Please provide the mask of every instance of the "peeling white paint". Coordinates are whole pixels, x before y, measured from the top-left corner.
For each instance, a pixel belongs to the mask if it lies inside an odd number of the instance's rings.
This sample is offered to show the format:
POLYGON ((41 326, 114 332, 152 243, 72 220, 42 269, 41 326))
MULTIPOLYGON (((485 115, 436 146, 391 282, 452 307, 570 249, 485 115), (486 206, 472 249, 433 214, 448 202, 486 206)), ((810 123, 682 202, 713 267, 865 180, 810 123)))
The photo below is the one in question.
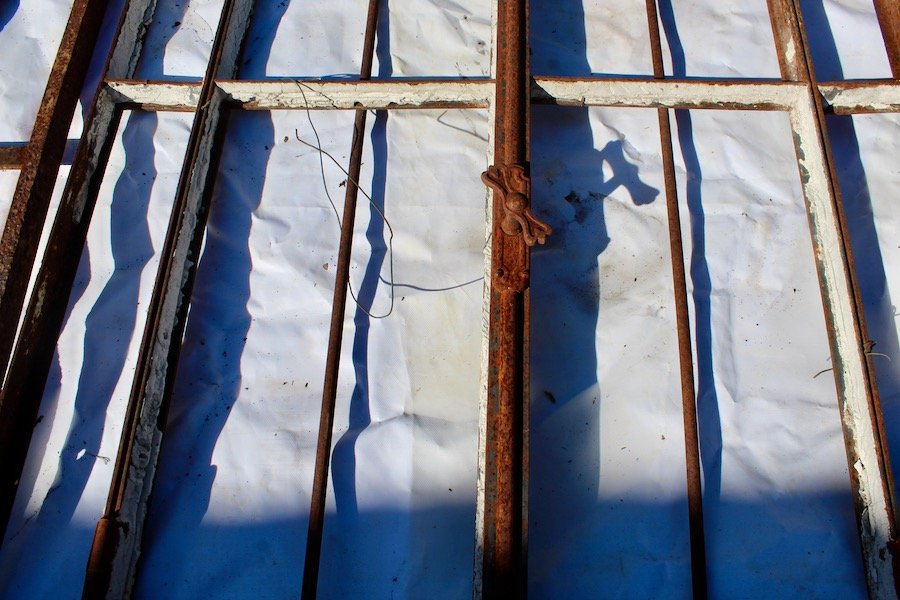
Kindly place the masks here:
POLYGON ((459 108, 486 108, 494 95, 494 84, 491 80, 379 81, 322 81, 281 80, 277 81, 218 81, 219 87, 234 100, 243 104, 249 104, 249 108, 265 110, 276 109, 352 109, 356 108, 379 109, 417 108, 426 105, 452 105, 459 108))
POLYGON ((81 186, 76 189, 72 189, 68 185, 64 192, 61 206, 72 205, 72 219, 74 223, 78 223, 82 220, 88 199, 91 180, 95 175, 99 167, 100 157, 103 147, 107 145, 111 137, 115 135, 114 125, 117 120, 115 102, 109 92, 104 88, 98 93, 94 117, 90 123, 81 143, 86 147, 88 153, 84 179, 81 186))
POLYGON ((796 66, 797 54, 796 45, 793 37, 789 37, 786 41, 786 43, 784 51, 784 55, 786 62, 794 67, 796 66))
POLYGON ((108 77, 123 78, 129 78, 133 76, 137 67, 147 30, 151 22, 157 4, 156 0, 134 0, 128 2, 106 73, 108 77))
POLYGON ((703 80, 689 81, 675 81, 638 79, 628 80, 603 79, 587 80, 568 80, 549 78, 536 78, 532 96, 537 101, 553 101, 559 104, 583 106, 607 106, 638 107, 758 109, 786 109, 790 107, 797 94, 806 88, 801 84, 772 82, 722 81, 703 80))
MULTIPOLYGON (((493 99, 495 83, 491 80, 464 80, 316 81, 294 80, 254 81, 218 81, 217 86, 233 100, 259 110, 288 109, 393 109, 416 108, 437 105, 461 108, 485 108, 493 99)), ((563 105, 692 108, 710 108, 787 110, 806 85, 793 83, 701 80, 691 81, 629 80, 599 79, 578 81, 539 77, 534 80, 531 97, 537 102, 552 102, 563 105)), ((201 84, 110 81, 109 86, 131 102, 175 109, 196 106, 201 84)))
POLYGON ((857 486, 855 490, 860 503, 864 508, 859 516, 863 557, 870 594, 873 598, 886 599, 897 598, 893 583, 890 553, 886 550, 890 535, 890 517, 888 500, 879 467, 878 448, 874 428, 874 417, 867 393, 867 374, 863 351, 856 334, 856 318, 849 278, 825 156, 818 134, 815 107, 811 94, 806 93, 798 96, 790 112, 790 119, 806 202, 828 324, 833 330, 832 356, 849 463, 857 486))
POLYGON ((835 112, 842 113, 867 112, 900 112, 900 83, 894 82, 873 82, 864 86, 858 82, 853 82, 852 87, 846 84, 832 83, 819 85, 819 90, 828 105, 832 107, 835 112))
POLYGON ((154 83, 117 80, 109 80, 106 85, 117 94, 117 101, 163 107, 174 110, 180 108, 191 110, 196 109, 202 88, 202 83, 180 83, 160 82, 154 83))
MULTIPOLYGON (((171 261, 167 288, 153 293, 162 293, 162 305, 150 352, 149 374, 140 401, 140 415, 136 428, 127 479, 118 517, 125 529, 113 560, 111 580, 107 598, 131 597, 141 546, 141 539, 159 453, 162 436, 158 424, 165 388, 172 331, 177 319, 179 308, 186 300, 182 295, 193 262, 188 255, 195 235, 202 235, 197 229, 198 216, 211 163, 213 144, 223 108, 224 97, 220 90, 214 88, 209 104, 207 116, 199 133, 200 147, 191 170, 189 186, 171 261)), ((225 31, 219 30, 216 36, 223 36, 221 60, 231 60, 230 64, 221 63, 211 68, 218 74, 232 77, 236 71, 239 48, 249 26, 252 1, 241 0, 223 8, 225 31), (229 6, 233 12, 228 16, 229 6)), ((144 87, 148 93, 159 93, 165 98, 167 85, 144 87)), ((202 94, 202 90, 196 92, 194 103, 195 107, 202 94)))
POLYGON ((140 542, 163 433, 157 427, 165 389, 171 340, 170 333, 174 327, 180 306, 184 302, 183 289, 193 263, 188 255, 192 240, 196 232, 199 208, 204 194, 204 185, 210 166, 213 141, 219 123, 223 99, 217 92, 210 101, 209 113, 202 135, 202 146, 191 173, 190 186, 171 261, 171 276, 163 293, 161 313, 150 354, 149 372, 141 401, 141 407, 119 519, 128 528, 116 552, 108 598, 130 597, 140 553, 140 542))

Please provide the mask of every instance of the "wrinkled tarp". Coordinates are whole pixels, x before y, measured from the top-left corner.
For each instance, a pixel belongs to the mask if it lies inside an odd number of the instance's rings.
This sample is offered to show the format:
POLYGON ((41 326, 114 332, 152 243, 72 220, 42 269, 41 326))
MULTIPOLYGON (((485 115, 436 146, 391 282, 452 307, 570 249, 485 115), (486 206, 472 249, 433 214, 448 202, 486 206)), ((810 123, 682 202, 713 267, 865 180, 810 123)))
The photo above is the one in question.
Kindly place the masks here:
MULTIPOLYGON (((554 235, 533 253, 529 587, 532 597, 688 597, 690 580, 678 358, 658 130, 654 110, 535 107, 531 126, 534 211, 554 227, 554 235)), ((231 115, 152 502, 137 590, 138 597, 294 597, 299 591, 339 225, 345 174, 312 143, 346 164, 352 129, 351 113, 282 111, 231 115)), ((489 116, 484 110, 377 113, 369 117, 350 282, 357 299, 347 309, 320 588, 323 597, 467 597, 472 587, 481 359, 486 195, 478 176, 487 165, 489 116)), ((673 121, 698 393, 710 583, 712 597, 866 597, 834 386, 811 245, 786 114, 678 110, 673 121)), ((78 597, 94 525, 103 509, 147 304, 191 122, 190 115, 133 113, 124 118, 109 165, 0 562, 3 597, 78 597)), ((900 295, 896 157, 900 120, 895 116, 828 117, 872 337, 880 354, 879 382, 889 427, 900 405, 894 299, 900 295)), ((309 2, 264 3, 254 17, 241 77, 352 76, 358 69, 365 13, 355 1, 309 2)), ((540 74, 651 73, 644 10, 633 3, 532 0, 532 71, 540 74)), ((387 76, 487 76, 490 68, 490 2, 391 3, 379 30, 376 73, 387 76)), ((660 7, 668 74, 683 77, 778 77, 765 3, 663 1, 660 7)), ((820 80, 888 76, 887 65, 871 6, 861 0, 803 4, 820 80)), ((222 1, 161 2, 138 71, 139 78, 199 78, 204 71, 222 1)), ((64 23, 66 3, 48 3, 46 33, 34 32, 47 71, 55 48, 50 16, 64 23)), ((25 0, 0 34, 0 48, 15 48, 35 3, 25 0)), ((31 80, 23 62, 2 60, 3 82, 31 80)), ((8 83, 0 97, 4 112, 22 104, 25 87, 8 83)), ((20 109, 8 137, 26 138, 34 109, 20 109)), ((10 198, 15 176, 0 173, 2 203, 10 198)))

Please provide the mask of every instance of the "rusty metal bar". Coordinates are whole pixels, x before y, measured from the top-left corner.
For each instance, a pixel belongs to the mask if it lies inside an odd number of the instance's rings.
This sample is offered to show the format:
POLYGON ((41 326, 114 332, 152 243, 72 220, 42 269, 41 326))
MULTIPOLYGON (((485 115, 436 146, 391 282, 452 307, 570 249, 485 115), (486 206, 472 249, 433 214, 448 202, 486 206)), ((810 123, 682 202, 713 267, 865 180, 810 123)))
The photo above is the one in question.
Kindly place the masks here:
POLYGON ((892 74, 894 79, 900 79, 900 2, 897 0, 874 0, 874 5, 884 40, 886 51, 892 74))
MULTIPOLYGON (((36 421, 50 364, 79 261, 93 204, 74 206, 72 194, 65 194, 44 255, 44 261, 38 274, 21 333, 0 398, 0 477, 0 534, 7 526, 30 443, 33 427, 36 421)), ((94 120, 94 124, 116 131, 121 113, 113 107, 94 120)), ((114 138, 111 134, 100 147, 96 148, 95 159, 103 165, 107 162, 114 138)), ((69 183, 83 176, 83 172, 74 169, 86 161, 85 153, 80 147, 69 183)), ((90 196, 95 198, 102 177, 96 177, 84 182, 90 196)))
POLYGON ((69 127, 84 83, 109 0, 75 0, 53 64, 28 145, 21 152, 21 170, 0 241, 0 384, 6 370, 15 338, 52 193, 66 146, 69 127))
POLYGON ((767 0, 782 78, 807 84, 807 90, 790 112, 796 152, 807 206, 833 364, 852 488, 854 495, 862 555, 870 598, 896 598, 898 583, 889 555, 896 531, 897 510, 889 455, 873 365, 868 357, 865 317, 853 262, 852 252, 825 121, 823 98, 819 91, 798 0, 767 0))
MULTIPOLYGON (((671 261, 672 267, 682 400, 682 408, 685 445, 685 457, 691 562, 691 574, 693 597, 698 600, 705 599, 708 595, 700 455, 693 356, 689 315, 684 253, 674 159, 672 130, 668 108, 657 108, 666 199, 671 261)), ((662 49, 656 0, 646 0, 646 5, 654 78, 665 79, 662 49)))
MULTIPOLYGON (((83 138, 78 147, 25 315, 22 321, 21 334, 0 392, 0 455, 5 459, 0 462, 0 532, 5 531, 15 497, 56 343, 63 320, 101 181, 120 118, 120 111, 104 86, 95 95, 85 123, 83 138)), ((153 0, 132 0, 124 6, 117 28, 116 39, 105 68, 108 75, 129 78, 134 72, 146 30, 141 26, 153 0)), ((21 310, 2 299, 0 315, 0 345, 12 341, 21 310)), ((6 282, 8 291, 24 277, 19 293, 24 294, 32 264, 16 265, 6 282)), ((50 194, 49 190, 42 188, 48 182, 43 180, 31 189, 50 194)), ((25 252, 25 245, 19 243, 16 247, 25 252)), ((68 127, 61 134, 64 139, 68 127)))
MULTIPOLYGON (((322 546, 330 459, 332 448, 333 429, 343 333, 343 326, 347 300, 353 236, 358 194, 358 184, 361 169, 367 110, 358 108, 355 112, 354 127, 342 219, 331 316, 317 444, 303 575, 301 598, 305 600, 316 599, 322 546)), ((380 3, 376 0, 369 0, 360 72, 360 79, 364 81, 371 78, 380 3)))
MULTIPOLYGON (((0 170, 14 170, 21 169, 24 165, 28 144, 26 143, 14 144, 0 145, 0 170)), ((2 376, 0 376, 0 381, 2 381, 2 376)))
POLYGON ((484 471, 482 593, 485 598, 525 597, 526 593, 526 479, 527 450, 525 443, 527 388, 526 344, 528 328, 529 246, 544 240, 551 230, 530 213, 529 149, 530 75, 528 56, 528 13, 526 0, 499 0, 497 8, 496 60, 496 93, 494 105, 494 164, 481 177, 493 191, 492 215, 487 388, 484 471))
POLYGON ((184 160, 150 303, 105 512, 97 525, 87 569, 83 598, 118 598, 130 596, 136 572, 144 525, 162 439, 193 283, 203 239, 220 152, 224 140, 227 106, 215 83, 216 78, 231 78, 235 76, 253 5, 252 0, 226 0, 223 6, 184 160))

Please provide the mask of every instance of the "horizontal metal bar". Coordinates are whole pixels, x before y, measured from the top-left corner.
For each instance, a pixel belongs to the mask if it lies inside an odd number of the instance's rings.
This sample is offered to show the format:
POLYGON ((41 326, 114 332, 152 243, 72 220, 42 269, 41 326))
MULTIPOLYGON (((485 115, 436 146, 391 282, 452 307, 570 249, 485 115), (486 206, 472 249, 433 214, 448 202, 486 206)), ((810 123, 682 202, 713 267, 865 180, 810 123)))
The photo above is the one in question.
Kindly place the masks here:
POLYGON ((487 79, 475 80, 438 80, 326 81, 320 80, 233 81, 219 81, 218 86, 234 101, 251 110, 290 109, 358 109, 451 108, 487 108, 494 92, 494 82, 487 79))
MULTIPOLYGON (((330 81, 316 80, 238 81, 218 81, 217 85, 229 99, 251 110, 298 109, 344 109, 485 108, 494 92, 494 82, 490 80, 433 80, 330 81)), ((532 84, 532 101, 536 103, 575 106, 618 106, 656 108, 679 108, 787 110, 796 103, 797 93, 806 87, 800 83, 759 80, 667 80, 595 78, 587 79, 536 77, 532 84)), ((107 84, 117 101, 129 108, 156 111, 191 111, 196 109, 201 87, 200 82, 179 82, 108 80, 107 84)), ((900 83, 888 80, 854 81, 821 83, 818 87, 829 108, 838 114, 888 112, 900 112, 900 83)))
POLYGON ((202 82, 198 81, 180 82, 146 81, 135 81, 107 79, 106 84, 111 93, 111 97, 128 108, 135 108, 148 111, 157 111, 190 112, 196 110, 198 104, 202 86, 202 82))
POLYGON ((623 79, 598 78, 587 79, 539 77, 535 78, 532 90, 532 97, 535 103, 577 106, 611 106, 657 108, 700 108, 770 110, 787 110, 796 102, 797 94, 805 90, 805 86, 787 82, 740 80, 658 80, 633 78, 623 79))
MULTIPOLYGON (((472 108, 486 108, 495 88, 491 80, 321 81, 275 80, 271 81, 220 81, 216 84, 229 100, 249 110, 298 109, 308 108, 312 110, 331 109, 472 108)), ((199 82, 142 82, 111 80, 106 83, 114 91, 121 102, 138 106, 145 110, 190 110, 196 108, 201 87, 199 82)))
POLYGON ((27 142, 11 144, 0 146, 0 170, 12 170, 19 169, 23 166, 27 147, 27 142))
MULTIPOLYGON (((490 80, 435 79, 431 80, 332 81, 324 80, 220 81, 216 84, 230 100, 249 110, 300 109, 344 109, 485 108, 494 92, 494 82, 490 80)), ((787 110, 796 103, 797 93, 805 89, 805 84, 764 80, 655 80, 643 78, 599 78, 588 79, 537 77, 532 82, 532 99, 535 103, 574 106, 618 106, 656 108, 681 108, 787 110)), ((188 111, 196 109, 201 86, 199 82, 167 82, 108 80, 107 84, 117 101, 143 110, 188 111)), ((887 80, 823 83, 818 88, 829 106, 835 113, 880 112, 900 112, 900 84, 887 80)))
POLYGON ((888 80, 875 80, 873 81, 853 81, 821 83, 818 88, 827 105, 835 114, 900 112, 900 83, 888 80))
MULTIPOLYGON (((216 84, 229 99, 250 110, 297 109, 346 109, 461 108, 486 108, 494 92, 494 81, 487 79, 431 80, 330 81, 320 80, 220 81, 216 84)), ((658 80, 638 78, 622 79, 607 78, 581 79, 538 77, 532 81, 532 100, 542 104, 687 108, 725 108, 787 110, 793 103, 798 91, 806 88, 802 85, 761 80, 658 80)), ((201 84, 194 82, 164 82, 109 80, 107 84, 121 102, 152 110, 189 110, 196 107, 201 84)))

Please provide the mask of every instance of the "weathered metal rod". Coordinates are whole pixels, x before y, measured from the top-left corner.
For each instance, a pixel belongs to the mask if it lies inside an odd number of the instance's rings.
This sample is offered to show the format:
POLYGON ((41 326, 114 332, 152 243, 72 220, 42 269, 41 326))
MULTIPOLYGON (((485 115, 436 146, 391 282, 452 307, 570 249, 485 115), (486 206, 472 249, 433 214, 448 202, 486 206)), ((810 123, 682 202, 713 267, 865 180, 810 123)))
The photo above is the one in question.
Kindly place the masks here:
POLYGON ((894 79, 900 79, 900 1, 896 0, 874 0, 874 5, 884 40, 886 51, 891 69, 892 73, 894 79))
MULTIPOLYGON (((5 530, 18 486, 50 366, 75 278, 101 181, 121 116, 121 110, 104 85, 96 93, 85 121, 84 134, 78 146, 35 282, 27 310, 22 318, 21 331, 0 392, 0 492, 0 530, 5 530)), ((32 138, 24 169, 19 179, 16 198, 29 198, 24 204, 15 199, 13 204, 27 211, 18 217, 26 231, 10 245, 3 246, 11 270, 5 284, 8 294, 0 299, 0 345, 12 343, 20 312, 20 304, 11 301, 16 293, 24 294, 31 273, 34 248, 29 240, 34 230, 40 235, 44 217, 24 206, 41 207, 52 191, 59 161, 53 158, 57 145, 64 144, 75 102, 82 87, 69 69, 61 79, 63 86, 46 95, 32 138), (43 135, 46 152, 38 150, 35 141, 43 135), (66 113, 63 105, 69 102, 73 108, 66 113), (47 99, 59 93, 52 110, 53 102, 47 99)), ((151 0, 129 0, 122 9, 113 47, 107 60, 106 75, 126 79, 133 75, 144 29, 133 25, 143 19, 151 0)), ((63 55, 78 54, 56 62, 54 73, 60 72, 69 59, 78 63, 89 58, 95 43, 68 29, 60 48, 63 55)), ((89 7, 82 1, 73 6, 73 15, 79 11, 88 31, 101 23, 103 13, 95 2, 89 7)), ((0 372, 6 368, 6 353, 0 347, 0 372)), ((19 227, 7 221, 7 232, 19 227)), ((70 27, 79 20, 70 18, 70 27)))
POLYGON ((214 83, 218 77, 235 77, 243 41, 250 23, 251 0, 226 0, 223 6, 185 155, 148 311, 105 511, 97 525, 88 563, 83 593, 85 599, 130 597, 141 549, 143 529, 147 513, 186 321, 190 298, 208 217, 213 186, 224 140, 228 110, 223 96, 214 83))
POLYGON ((51 197, 67 142, 67 134, 85 80, 109 0, 75 0, 53 64, 28 145, 20 150, 21 170, 0 241, 0 383, 2 383, 14 342, 51 197))
MULTIPOLYGON (((700 453, 693 360, 681 223, 676 182, 671 123, 668 108, 658 108, 658 118, 666 200, 671 260, 672 265, 681 386, 685 452, 693 598, 698 600, 707 598, 706 554, 703 513, 700 453)), ((654 78, 665 79, 656 0, 646 0, 646 4, 654 78)))
MULTIPOLYGON (((98 179, 87 182, 92 200, 83 205, 78 219, 58 218, 53 228, 22 326, 22 334, 10 361, 9 369, 0 394, 0 503, 0 536, 8 524, 36 422, 50 365, 76 273, 99 183, 98 179)), ((107 162, 114 138, 111 134, 98 149, 95 157, 100 165, 107 162)), ((109 111, 100 118, 112 129, 116 129, 122 112, 110 106, 109 111)), ((87 161, 86 152, 79 151, 73 165, 73 171, 87 161)), ((60 208, 60 216, 74 213, 73 205, 66 203, 65 196, 60 208)), ((73 179, 81 178, 82 174, 73 172, 73 179)))
MULTIPOLYGON (((348 294, 353 234, 359 188, 358 184, 361 169, 367 110, 358 108, 355 112, 354 126, 343 210, 331 316, 316 454, 301 595, 304 600, 313 600, 317 594, 329 471, 343 332, 343 326, 348 294)), ((360 80, 371 79, 380 0, 369 0, 368 10, 360 71, 360 80)))
POLYGON ((487 394, 484 471, 482 594, 487 598, 525 597, 526 593, 527 510, 526 505, 527 450, 525 436, 528 395, 527 339, 528 327, 529 246, 543 242, 551 230, 530 212, 529 147, 530 75, 528 56, 528 13, 526 0, 498 0, 497 15, 494 163, 481 177, 493 190, 489 310, 487 394))

